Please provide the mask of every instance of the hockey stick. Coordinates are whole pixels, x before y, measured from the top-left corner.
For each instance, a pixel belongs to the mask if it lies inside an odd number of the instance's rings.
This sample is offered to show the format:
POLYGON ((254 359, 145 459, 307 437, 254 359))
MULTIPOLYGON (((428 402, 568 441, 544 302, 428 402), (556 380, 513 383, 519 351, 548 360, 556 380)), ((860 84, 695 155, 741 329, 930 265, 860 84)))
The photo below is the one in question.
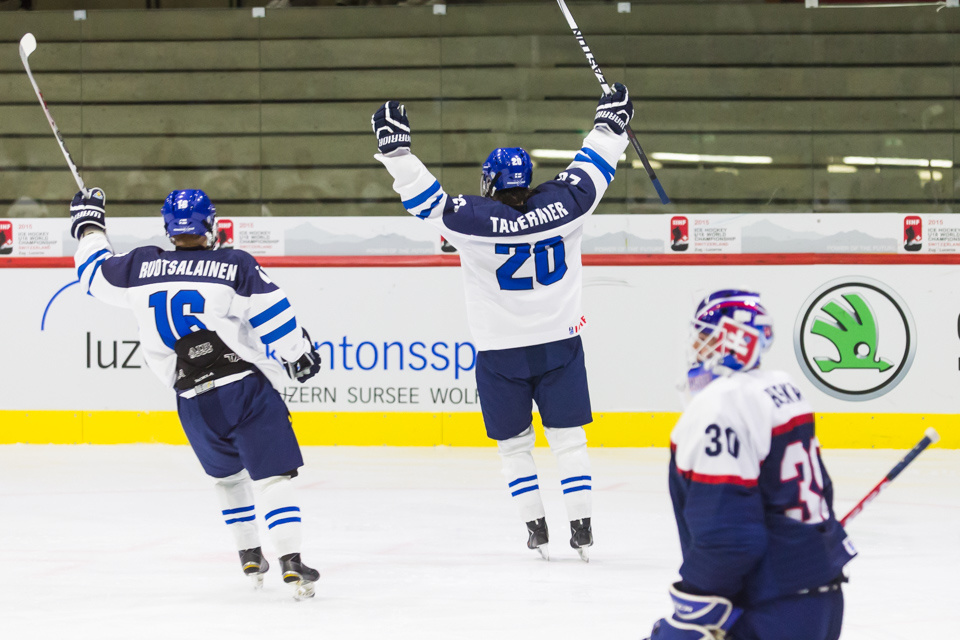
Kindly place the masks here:
POLYGON ((918 456, 930 445, 939 441, 940 437, 936 430, 928 427, 924 436, 887 474, 866 496, 841 519, 841 525, 845 525, 850 520, 861 512, 866 505, 879 495, 882 490, 891 482, 918 456))
MULTIPOLYGON (((609 95, 611 91, 597 62, 567 6, 564 0, 557 0, 561 10, 567 22, 583 51, 592 70, 595 74, 605 95, 609 95)), ((646 155, 642 149, 629 123, 626 128, 626 132, 631 143, 638 155, 663 204, 669 204, 670 200, 655 173, 646 155)))
POLYGON ((67 149, 61 133, 55 122, 35 80, 28 62, 28 58, 37 48, 36 39, 32 33, 27 33, 20 39, 19 51, 22 62, 30 81, 42 107, 47 120, 53 131, 63 154, 79 188, 86 195, 87 191, 76 165, 67 149))

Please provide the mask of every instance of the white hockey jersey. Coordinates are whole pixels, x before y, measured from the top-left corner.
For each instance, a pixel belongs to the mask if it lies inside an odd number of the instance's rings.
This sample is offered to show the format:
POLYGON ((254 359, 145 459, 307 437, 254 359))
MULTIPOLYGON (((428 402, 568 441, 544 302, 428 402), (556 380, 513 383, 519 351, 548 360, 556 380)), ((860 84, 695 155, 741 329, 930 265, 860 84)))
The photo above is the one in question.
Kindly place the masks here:
MULTIPOLYGON (((285 293, 268 278, 252 256, 241 250, 165 250, 153 246, 137 248, 129 253, 114 255, 106 235, 92 232, 81 239, 75 256, 78 278, 84 290, 101 301, 132 310, 137 320, 140 340, 146 363, 164 384, 173 387, 176 380, 176 356, 174 346, 177 340, 191 332, 206 329, 213 331, 236 354, 262 371, 279 391, 285 379, 281 365, 268 352, 287 361, 295 361, 310 349, 285 293)), ((247 372, 217 380, 216 386, 227 384, 251 373, 247 372)))
POLYGON ((460 252, 469 326, 478 350, 505 349, 557 341, 577 335, 586 322, 581 305, 582 281, 581 243, 584 220, 593 212, 615 174, 615 167, 628 142, 626 135, 617 136, 605 129, 594 129, 588 134, 574 161, 553 180, 537 186, 521 211, 489 198, 473 196, 450 197, 420 160, 411 153, 375 156, 394 177, 393 187, 410 213, 433 224, 460 252))
POLYGON ((670 490, 679 529, 683 559, 680 576, 694 592, 721 595, 742 606, 769 600, 826 584, 836 578, 855 553, 833 511, 833 485, 820 458, 813 410, 787 373, 755 369, 714 380, 692 400, 671 434, 670 490))

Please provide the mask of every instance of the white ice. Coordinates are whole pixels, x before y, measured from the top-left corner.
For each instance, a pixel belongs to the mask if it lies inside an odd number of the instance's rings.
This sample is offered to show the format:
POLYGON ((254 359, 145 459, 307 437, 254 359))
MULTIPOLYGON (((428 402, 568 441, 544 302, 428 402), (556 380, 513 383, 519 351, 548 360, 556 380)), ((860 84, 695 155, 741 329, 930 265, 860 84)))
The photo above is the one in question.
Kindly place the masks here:
MULTIPOLYGON (((553 458, 547 450, 536 450, 552 539, 550 563, 525 548, 525 533, 506 492, 495 449, 307 447, 299 484, 305 531, 304 560, 322 571, 316 599, 296 603, 274 567, 262 592, 254 592, 244 577, 209 483, 188 447, 149 445, 119 446, 13 446, 0 446, 0 639, 230 639, 296 637, 331 639, 641 639, 670 606, 666 591, 679 566, 679 548, 666 485, 667 452, 662 449, 592 449, 596 542, 587 565, 568 546, 569 535, 553 458)), ((960 622, 960 451, 928 450, 847 528, 861 552, 851 564, 843 638, 849 640, 953 638, 960 622)), ((844 514, 905 452, 887 450, 827 451, 822 455, 837 487, 836 511, 844 514)))

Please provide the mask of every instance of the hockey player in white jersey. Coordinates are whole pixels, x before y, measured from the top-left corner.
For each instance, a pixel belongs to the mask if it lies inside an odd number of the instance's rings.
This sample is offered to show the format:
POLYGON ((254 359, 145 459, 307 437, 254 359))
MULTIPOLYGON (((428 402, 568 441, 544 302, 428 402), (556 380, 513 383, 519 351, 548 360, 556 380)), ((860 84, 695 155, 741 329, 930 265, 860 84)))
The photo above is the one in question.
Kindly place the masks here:
POLYGON ((75 261, 79 280, 88 294, 108 304, 130 309, 136 317, 142 349, 148 367, 177 394, 178 412, 184 431, 205 472, 214 478, 224 520, 232 532, 244 571, 259 589, 269 565, 262 552, 256 516, 259 509, 281 563, 283 581, 293 585, 297 599, 312 596, 319 573, 301 562, 301 517, 292 482, 303 462, 288 410, 270 379, 282 378, 284 372, 302 384, 320 370, 320 357, 296 319, 285 293, 270 280, 252 256, 240 250, 214 251, 215 209, 203 190, 172 191, 162 208, 164 226, 175 250, 147 246, 116 256, 106 236, 104 191, 96 189, 76 194, 71 204, 71 234, 79 240, 75 261), (284 365, 267 356, 267 350, 275 353, 284 365))
POLYGON ((856 553, 834 513, 832 483, 820 456, 820 447, 815 434, 813 410, 787 372, 759 369, 761 355, 773 340, 773 324, 756 292, 730 289, 713 292, 699 304, 692 326, 688 386, 693 398, 672 432, 669 485, 679 532, 683 561, 679 581, 669 589, 676 613, 655 623, 651 640, 836 640, 840 633, 843 611, 843 567, 856 553))
POLYGON ((592 480, 583 426, 592 421, 583 351, 579 333, 587 322, 581 308, 582 276, 581 253, 582 227, 614 177, 616 164, 629 142, 624 131, 634 111, 626 87, 616 84, 613 93, 600 99, 593 126, 572 163, 552 180, 531 189, 532 161, 522 148, 498 148, 490 154, 482 169, 481 196, 448 196, 434 176, 411 151, 410 127, 404 106, 393 100, 382 105, 371 119, 380 153, 375 156, 394 177, 393 187, 409 213, 432 224, 459 250, 465 287, 468 321, 478 352, 476 372, 480 404, 488 437, 497 441, 508 486, 528 530, 528 546, 548 559, 548 532, 532 450, 536 439, 532 426, 532 404, 536 401, 551 449, 557 457, 571 533, 570 543, 585 561, 592 542, 592 480))

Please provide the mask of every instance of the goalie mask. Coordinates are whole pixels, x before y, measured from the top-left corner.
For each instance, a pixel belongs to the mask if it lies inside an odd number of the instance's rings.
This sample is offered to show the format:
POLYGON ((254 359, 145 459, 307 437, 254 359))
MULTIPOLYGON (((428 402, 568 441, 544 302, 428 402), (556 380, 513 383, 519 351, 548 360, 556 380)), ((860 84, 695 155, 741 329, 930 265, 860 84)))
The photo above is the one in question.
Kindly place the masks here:
POLYGON ((206 236, 207 240, 207 247, 214 247, 216 239, 216 222, 215 218, 216 210, 209 198, 203 191, 190 189, 173 191, 167 197, 162 208, 162 213, 167 236, 171 239, 175 236, 188 234, 206 236))
POLYGON ((768 349, 773 339, 772 320, 760 302, 759 294, 743 290, 725 289, 710 294, 700 302, 692 322, 688 360, 687 387, 692 394, 696 394, 716 378, 740 371, 748 371, 759 366, 761 354, 768 349))
POLYGON ((485 197, 491 197, 495 192, 506 189, 529 187, 532 179, 533 163, 528 153, 523 148, 498 148, 492 151, 482 166, 481 195, 485 197))

